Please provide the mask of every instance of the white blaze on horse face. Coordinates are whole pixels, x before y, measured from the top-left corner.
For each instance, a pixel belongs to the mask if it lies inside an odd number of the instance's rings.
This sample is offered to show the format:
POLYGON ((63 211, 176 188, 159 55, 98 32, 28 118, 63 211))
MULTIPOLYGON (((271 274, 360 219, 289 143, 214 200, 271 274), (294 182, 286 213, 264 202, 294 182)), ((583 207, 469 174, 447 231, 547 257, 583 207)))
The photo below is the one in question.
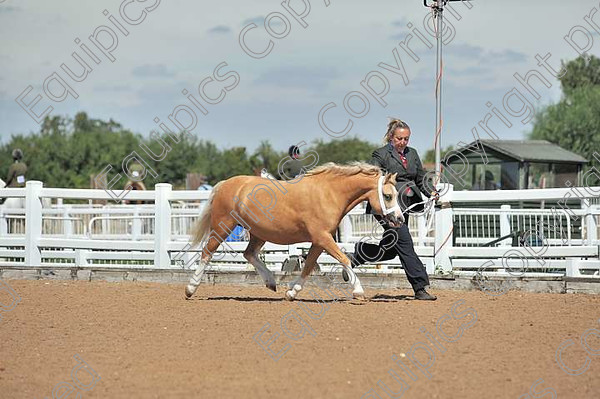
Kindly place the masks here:
POLYGON ((393 198, 396 199, 396 206, 394 210, 394 216, 399 219, 403 224, 404 222, 404 216, 398 203, 397 198, 399 198, 399 196, 398 192, 394 186, 393 188, 393 198))
POLYGON ((399 213, 401 216, 401 211, 400 207, 397 202, 397 193, 394 187, 393 191, 395 195, 392 196, 393 205, 389 208, 384 200, 383 186, 384 184, 385 176, 380 176, 378 182, 378 195, 382 213, 385 216, 393 212, 397 218, 399 213))

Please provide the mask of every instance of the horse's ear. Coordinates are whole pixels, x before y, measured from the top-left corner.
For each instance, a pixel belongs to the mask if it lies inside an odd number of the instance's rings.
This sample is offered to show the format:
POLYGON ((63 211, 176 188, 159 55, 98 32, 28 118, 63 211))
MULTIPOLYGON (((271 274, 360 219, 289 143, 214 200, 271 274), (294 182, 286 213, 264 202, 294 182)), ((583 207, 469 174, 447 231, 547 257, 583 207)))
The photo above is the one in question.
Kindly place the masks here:
POLYGON ((392 180, 391 181, 394 185, 396 182, 397 173, 393 173, 395 174, 388 175, 388 180, 392 180))

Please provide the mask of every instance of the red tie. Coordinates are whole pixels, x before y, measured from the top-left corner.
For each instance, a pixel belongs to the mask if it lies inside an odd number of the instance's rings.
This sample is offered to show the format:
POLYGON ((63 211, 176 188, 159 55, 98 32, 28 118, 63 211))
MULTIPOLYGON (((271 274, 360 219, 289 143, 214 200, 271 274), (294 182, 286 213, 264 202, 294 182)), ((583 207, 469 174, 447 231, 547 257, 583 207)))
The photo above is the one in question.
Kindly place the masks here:
POLYGON ((400 154, 401 161, 405 169, 409 168, 408 167, 408 163, 407 159, 404 155, 400 153, 399 156, 400 154))
MULTIPOLYGON (((404 168, 408 170, 408 161, 406 157, 405 157, 403 153, 399 153, 400 158, 404 168)), ((407 186, 404 191, 404 194, 409 197, 412 197, 412 192, 411 188, 407 186)))

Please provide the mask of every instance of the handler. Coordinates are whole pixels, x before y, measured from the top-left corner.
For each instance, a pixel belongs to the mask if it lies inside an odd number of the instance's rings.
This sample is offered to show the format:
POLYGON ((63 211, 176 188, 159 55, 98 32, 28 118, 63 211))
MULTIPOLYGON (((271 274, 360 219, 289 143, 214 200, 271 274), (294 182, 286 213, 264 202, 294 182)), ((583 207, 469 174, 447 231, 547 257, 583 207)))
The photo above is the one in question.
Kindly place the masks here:
MULTIPOLYGON (((421 202, 421 195, 438 197, 438 193, 427 188, 426 174, 416 150, 407 146, 411 133, 410 127, 402 120, 394 119, 389 122, 384 139, 385 145, 373 152, 370 163, 379 166, 386 173, 397 173, 397 182, 396 187, 399 193, 399 202, 402 209, 421 202)), ((405 223, 396 228, 385 223, 383 237, 379 245, 360 242, 356 244, 354 253, 351 258, 352 267, 365 263, 366 261, 373 262, 389 260, 398 255, 415 294, 415 299, 422 300, 436 300, 437 298, 426 291, 429 281, 425 267, 415 252, 413 241, 408 228, 408 214, 411 211, 404 213, 405 223)), ((344 270, 343 276, 345 281, 348 277, 344 270)), ((375 215, 378 221, 382 219, 379 215, 375 215)), ((370 212, 369 206, 366 212, 370 212)), ((418 209, 412 207, 413 211, 418 209)))

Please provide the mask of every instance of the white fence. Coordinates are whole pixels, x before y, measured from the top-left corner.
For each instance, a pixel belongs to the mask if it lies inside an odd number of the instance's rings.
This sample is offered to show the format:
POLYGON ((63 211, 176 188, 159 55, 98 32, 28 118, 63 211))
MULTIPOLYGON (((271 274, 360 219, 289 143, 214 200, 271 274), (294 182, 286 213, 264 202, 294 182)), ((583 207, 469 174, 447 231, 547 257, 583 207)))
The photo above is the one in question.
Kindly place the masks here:
MULTIPOLYGON (((196 255, 195 250, 186 251, 190 230, 210 192, 204 191, 173 191, 170 184, 158 184, 155 191, 130 191, 126 200, 147 201, 148 205, 116 205, 107 192, 100 190, 43 188, 42 182, 30 181, 24 189, 0 189, 0 197, 25 198, 25 209, 10 209, 0 206, 0 265, 47 266, 84 266, 95 265, 157 269, 180 268, 196 255), (112 205, 93 204, 102 200, 112 205), (50 200, 56 204, 43 207, 50 200), (84 204, 67 204, 78 201, 84 204)), ((409 223, 416 250, 431 274, 438 273, 473 274, 484 265, 485 273, 500 274, 520 272, 530 276, 543 275, 598 276, 600 268, 598 253, 598 222, 600 207, 580 197, 572 208, 542 209, 515 209, 503 204, 500 208, 473 208, 486 203, 514 203, 520 201, 554 201, 574 196, 572 189, 453 192, 451 185, 441 199, 441 209, 437 209, 429 232, 424 217, 410 216, 409 223), (469 206, 458 208, 450 206, 457 203, 469 206), (490 246, 481 246, 494 240, 498 241, 490 246)), ((375 243, 382 231, 372 216, 364 214, 364 203, 350 212, 341 223, 336 239, 344 250, 353 252, 353 243, 370 236, 375 243)), ((279 245, 268 243, 264 249, 265 262, 273 270, 280 270, 282 262, 291 255, 301 254, 309 248, 310 243, 279 245)), ((217 253, 215 263, 221 270, 246 270, 248 266, 241 254, 246 247, 246 242, 229 242, 234 253, 217 253)), ((390 268, 400 268, 398 258, 370 266, 375 271, 389 272, 390 268)), ((326 269, 337 262, 325 254, 318 260, 326 269)))

